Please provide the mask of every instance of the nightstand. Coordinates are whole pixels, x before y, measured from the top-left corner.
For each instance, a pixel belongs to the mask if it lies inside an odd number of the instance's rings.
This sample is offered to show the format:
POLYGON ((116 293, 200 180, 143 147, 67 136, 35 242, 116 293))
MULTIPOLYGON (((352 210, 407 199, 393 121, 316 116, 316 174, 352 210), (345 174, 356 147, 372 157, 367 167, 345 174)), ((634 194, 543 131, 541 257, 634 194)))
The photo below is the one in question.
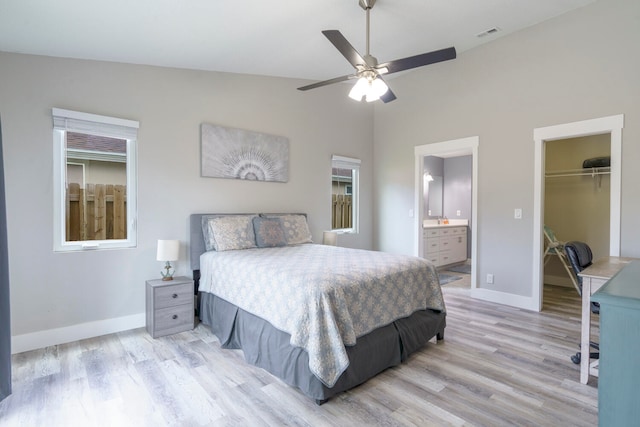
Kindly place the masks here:
POLYGON ((170 281, 164 281, 160 279, 146 281, 146 328, 149 334, 154 338, 194 329, 194 281, 186 277, 175 277, 170 281))

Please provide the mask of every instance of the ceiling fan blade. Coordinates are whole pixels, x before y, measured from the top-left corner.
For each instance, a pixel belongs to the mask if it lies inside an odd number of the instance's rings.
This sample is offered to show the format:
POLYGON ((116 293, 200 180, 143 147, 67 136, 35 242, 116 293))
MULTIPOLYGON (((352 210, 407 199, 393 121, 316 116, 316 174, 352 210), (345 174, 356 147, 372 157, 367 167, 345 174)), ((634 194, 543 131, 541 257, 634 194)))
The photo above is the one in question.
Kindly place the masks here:
POLYGON ((396 99, 396 97, 395 95, 390 88, 379 98, 385 103, 387 103, 392 101, 396 99))
POLYGON ((340 52, 354 68, 358 68, 366 65, 366 61, 364 59, 356 50, 338 30, 325 30, 321 32, 329 39, 329 40, 340 52))
POLYGON ((298 88, 298 90, 304 91, 336 83, 348 80, 355 77, 354 75, 346 75, 342 76, 327 80, 315 83, 301 87, 298 88))
POLYGON ((391 89, 388 84, 382 77, 382 76, 379 75, 375 78, 384 82, 387 87, 387 91, 382 95, 380 96, 380 100, 381 100, 385 103, 391 102, 392 101, 396 99, 396 96, 391 89))
POLYGON ((380 69, 387 68, 387 74, 398 72, 435 63, 450 60, 456 58, 456 51, 454 47, 443 49, 427 53, 391 61, 378 65, 375 69, 380 69))

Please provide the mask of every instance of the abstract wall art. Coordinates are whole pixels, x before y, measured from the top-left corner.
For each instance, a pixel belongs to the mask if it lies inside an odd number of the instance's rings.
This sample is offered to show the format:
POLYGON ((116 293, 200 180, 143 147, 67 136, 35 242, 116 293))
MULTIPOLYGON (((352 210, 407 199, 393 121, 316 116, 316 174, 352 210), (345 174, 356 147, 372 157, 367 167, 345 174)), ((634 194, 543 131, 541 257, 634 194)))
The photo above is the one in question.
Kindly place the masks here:
POLYGON ((288 182, 289 144, 288 139, 284 137, 203 123, 201 127, 201 176, 210 177, 248 180, 288 182))

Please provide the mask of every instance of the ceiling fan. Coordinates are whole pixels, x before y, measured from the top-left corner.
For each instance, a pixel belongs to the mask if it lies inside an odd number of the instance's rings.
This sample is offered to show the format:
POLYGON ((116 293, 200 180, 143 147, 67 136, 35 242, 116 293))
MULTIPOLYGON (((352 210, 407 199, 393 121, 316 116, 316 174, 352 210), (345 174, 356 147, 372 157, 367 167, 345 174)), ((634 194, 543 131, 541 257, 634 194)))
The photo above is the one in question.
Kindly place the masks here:
POLYGON ((346 75, 300 87, 297 89, 304 91, 355 78, 359 79, 348 95, 353 99, 360 101, 364 98, 369 102, 379 99, 386 103, 396 99, 395 95, 383 80, 382 75, 394 73, 456 58, 456 49, 452 47, 378 64, 378 59, 370 55, 370 36, 369 32, 370 24, 370 12, 377 0, 359 0, 359 4, 366 12, 366 54, 362 57, 338 30, 327 30, 321 31, 356 70, 354 74, 346 75))

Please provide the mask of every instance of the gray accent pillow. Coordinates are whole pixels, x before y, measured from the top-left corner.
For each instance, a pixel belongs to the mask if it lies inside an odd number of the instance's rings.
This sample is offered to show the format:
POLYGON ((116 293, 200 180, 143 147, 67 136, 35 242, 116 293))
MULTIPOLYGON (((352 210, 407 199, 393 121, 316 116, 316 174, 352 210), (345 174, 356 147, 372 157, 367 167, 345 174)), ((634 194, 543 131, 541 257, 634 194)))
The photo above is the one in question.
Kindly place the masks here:
POLYGON ((252 221, 255 216, 251 215, 235 215, 209 218, 205 232, 205 245, 208 250, 222 251, 244 249, 255 248, 256 244, 252 221))
POLYGON ((255 217, 252 219, 257 247, 261 248, 266 247, 273 247, 286 246, 287 242, 282 224, 282 220, 279 218, 273 218, 255 217))
POLYGON ((308 227, 306 215, 294 214, 271 215, 267 214, 261 216, 268 218, 278 218, 281 220, 288 246, 289 245, 308 243, 312 243, 312 237, 308 227))

